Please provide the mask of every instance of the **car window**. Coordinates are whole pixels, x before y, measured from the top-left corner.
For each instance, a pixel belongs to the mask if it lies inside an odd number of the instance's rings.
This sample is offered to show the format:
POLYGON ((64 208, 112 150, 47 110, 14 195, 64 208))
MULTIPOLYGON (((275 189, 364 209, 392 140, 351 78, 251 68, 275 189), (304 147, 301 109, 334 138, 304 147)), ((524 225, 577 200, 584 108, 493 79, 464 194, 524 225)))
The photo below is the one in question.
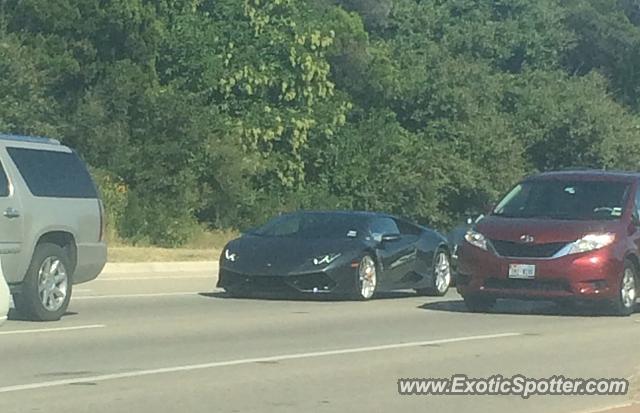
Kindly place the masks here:
POLYGON ((27 149, 26 148, 7 148, 8 152, 33 195, 40 197, 83 198, 97 198, 97 192, 84 162, 73 152, 64 152, 27 149))
POLYGON ((630 183, 622 182, 592 181, 572 181, 555 179, 524 182, 515 187, 498 205, 492 214, 509 218, 539 218, 573 220, 612 220, 619 219, 622 215, 630 187, 630 183))
POLYGON ((301 238, 332 238, 341 239, 346 237, 353 238, 357 237, 363 227, 364 219, 348 214, 338 214, 305 212, 303 213, 286 214, 273 219, 261 227, 251 231, 251 234, 263 236, 293 236, 301 238))
POLYGON ((0 163, 0 197, 8 197, 10 192, 8 179, 4 169, 2 165, 0 163))
POLYGON ((420 228, 406 221, 400 219, 395 221, 401 234, 404 235, 420 235, 422 231, 420 228))
POLYGON ((384 217, 386 218, 376 218, 371 222, 370 226, 370 230, 372 234, 399 234, 400 231, 394 219, 384 217))

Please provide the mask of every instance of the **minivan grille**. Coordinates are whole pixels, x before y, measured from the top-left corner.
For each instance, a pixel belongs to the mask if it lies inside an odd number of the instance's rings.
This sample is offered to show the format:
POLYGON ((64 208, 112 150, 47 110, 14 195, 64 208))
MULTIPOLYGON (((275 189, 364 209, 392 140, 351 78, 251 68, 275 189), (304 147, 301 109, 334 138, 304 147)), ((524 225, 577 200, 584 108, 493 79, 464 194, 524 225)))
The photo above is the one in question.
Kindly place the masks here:
POLYGON ((554 255, 567 244, 563 242, 559 243, 528 244, 524 244, 515 242, 498 240, 490 240, 494 248, 499 255, 505 257, 530 258, 548 258, 554 255))

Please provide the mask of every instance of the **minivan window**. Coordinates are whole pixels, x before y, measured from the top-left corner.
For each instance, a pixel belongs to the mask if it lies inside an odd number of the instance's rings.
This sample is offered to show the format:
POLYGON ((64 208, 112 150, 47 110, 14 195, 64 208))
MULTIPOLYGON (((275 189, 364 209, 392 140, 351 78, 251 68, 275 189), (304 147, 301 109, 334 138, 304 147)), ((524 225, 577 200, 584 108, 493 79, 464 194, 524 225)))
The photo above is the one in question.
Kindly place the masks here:
POLYGON ((97 198, 97 192, 86 167, 82 160, 73 152, 67 152, 14 148, 7 148, 8 152, 33 195, 39 197, 82 198, 97 198))
POLYGON ((498 205, 494 210, 493 215, 511 218, 539 218, 573 220, 612 220, 619 219, 622 215, 631 185, 624 182, 598 181, 537 180, 532 181, 526 181, 516 186, 498 205))

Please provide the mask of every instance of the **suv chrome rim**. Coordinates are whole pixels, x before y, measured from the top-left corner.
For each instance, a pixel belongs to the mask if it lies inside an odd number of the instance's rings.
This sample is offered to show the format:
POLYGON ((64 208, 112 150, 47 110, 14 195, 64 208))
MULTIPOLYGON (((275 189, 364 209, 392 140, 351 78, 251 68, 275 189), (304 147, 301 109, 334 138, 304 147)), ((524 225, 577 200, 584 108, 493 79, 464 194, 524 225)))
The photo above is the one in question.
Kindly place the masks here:
POLYGON ((67 296, 68 288, 68 278, 66 270, 63 263, 56 257, 48 257, 43 262, 39 270, 39 282, 38 289, 41 302, 46 310, 54 312, 60 309, 63 305, 67 296))
POLYGON ((448 288, 451 282, 451 270, 449 260, 447 256, 444 252, 439 252, 436 262, 435 269, 435 277, 436 287, 439 293, 445 292, 448 288))
POLYGON ((623 304, 626 308, 630 308, 634 306, 636 301, 636 286, 634 272, 630 268, 626 268, 624 272, 622 283, 621 294, 623 304))
POLYGON ((376 272, 375 263, 371 257, 365 256, 362 260, 359 266, 358 273, 359 271, 360 289, 360 293, 363 298, 367 299, 372 297, 375 291, 377 280, 376 272))

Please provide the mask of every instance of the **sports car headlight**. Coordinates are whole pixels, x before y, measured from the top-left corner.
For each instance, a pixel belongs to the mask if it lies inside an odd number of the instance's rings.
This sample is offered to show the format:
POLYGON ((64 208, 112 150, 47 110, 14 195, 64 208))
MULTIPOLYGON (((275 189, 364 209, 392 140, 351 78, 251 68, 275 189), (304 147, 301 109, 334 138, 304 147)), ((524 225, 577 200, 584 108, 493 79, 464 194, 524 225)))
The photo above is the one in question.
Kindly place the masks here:
POLYGON ((615 234, 611 233, 594 233, 592 234, 588 234, 573 243, 569 244, 556 254, 556 257, 573 254, 592 251, 600 249, 613 243, 615 239, 615 234))
POLYGON ((238 255, 236 253, 232 253, 229 249, 225 249, 224 255, 226 260, 233 262, 234 262, 238 259, 238 255))
POLYGON ((470 229, 465 235, 465 240, 472 245, 487 251, 488 249, 487 241, 484 235, 474 230, 470 229))
POLYGON ((328 254, 322 255, 313 259, 313 264, 316 265, 327 265, 334 261, 339 257, 341 256, 341 253, 335 253, 333 254, 328 254))

